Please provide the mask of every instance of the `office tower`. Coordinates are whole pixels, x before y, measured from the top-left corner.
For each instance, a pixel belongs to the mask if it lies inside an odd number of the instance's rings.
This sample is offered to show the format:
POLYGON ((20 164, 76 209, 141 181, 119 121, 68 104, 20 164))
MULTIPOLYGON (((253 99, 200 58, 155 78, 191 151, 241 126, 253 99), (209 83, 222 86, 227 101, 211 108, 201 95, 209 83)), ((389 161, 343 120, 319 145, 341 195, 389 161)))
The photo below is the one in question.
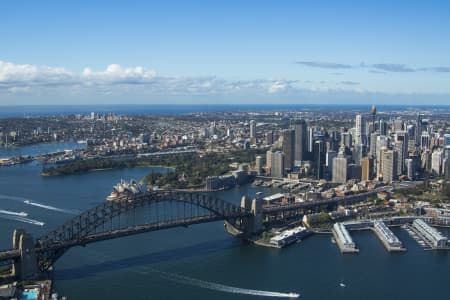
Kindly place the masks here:
POLYGON ((359 114, 356 115, 355 128, 355 144, 358 145, 367 145, 366 125, 366 119, 365 115, 359 114))
POLYGON ((371 180, 373 179, 374 171, 374 159, 371 157, 363 157, 361 160, 361 172, 362 172, 361 176, 361 180, 365 181, 367 180, 371 180))
POLYGON ((371 131, 368 133, 372 133, 376 131, 376 111, 377 113, 376 107, 374 104, 371 109, 372 122, 371 125, 372 125, 371 127, 371 131))
POLYGON ((445 178, 445 179, 449 180, 450 178, 450 158, 448 157, 446 158, 445 159, 443 163, 443 170, 445 171, 443 171, 445 178))
POLYGON ((445 134, 443 135, 444 139, 444 147, 449 146, 450 146, 450 134, 445 134))
POLYGON ((372 157, 376 157, 376 155, 377 143, 376 145, 377 137, 380 135, 376 132, 373 132, 370 136, 370 146, 369 155, 372 157))
POLYGON ((300 162, 306 160, 307 152, 308 138, 306 121, 297 119, 292 121, 292 129, 294 129, 295 133, 295 153, 294 157, 295 161, 300 162))
POLYGON ((352 142, 352 136, 350 132, 346 132, 342 133, 342 143, 345 147, 350 148, 351 148, 353 143, 352 142))
POLYGON ((345 156, 344 149, 341 147, 338 154, 336 158, 333 159, 332 181, 336 183, 345 183, 347 180, 347 159, 345 156))
POLYGON ((289 170, 292 170, 294 166, 295 144, 295 131, 292 129, 286 129, 281 132, 281 133, 283 141, 282 142, 282 150, 284 154, 284 160, 285 158, 284 167, 289 170))
POLYGON ((268 173, 271 173, 271 168, 273 152, 272 150, 268 150, 266 153, 266 168, 268 173))
POLYGON ((255 165, 255 169, 257 173, 257 175, 261 175, 262 171, 262 157, 260 156, 256 156, 255 165))
POLYGON ((393 181, 397 179, 397 155, 395 150, 384 150, 382 153, 382 169, 383 181, 387 183, 391 183, 393 181))
POLYGON ((323 167, 325 163, 325 143, 321 140, 319 140, 314 143, 314 150, 313 154, 316 178, 319 179, 323 179, 323 167))
POLYGON ((265 132, 266 145, 272 145, 274 142, 274 134, 272 130, 265 132))
POLYGON ((405 159, 406 176, 407 176, 409 180, 415 180, 415 173, 416 173, 414 160, 412 158, 409 158, 405 159))
POLYGON ((431 156, 431 173, 436 176, 441 176, 442 174, 442 170, 443 152, 439 149, 434 151, 433 152, 431 156))
POLYGON ((399 176, 403 174, 404 172, 404 165, 403 163, 406 156, 405 154, 406 152, 404 149, 404 142, 402 141, 396 141, 394 144, 394 149, 396 150, 397 160, 397 168, 396 175, 399 176))
POLYGON ((365 147, 367 146, 359 144, 361 145, 355 145, 353 149, 352 156, 353 160, 356 165, 360 165, 361 158, 365 156, 365 147))
POLYGON ((379 123, 379 134, 382 135, 387 135, 387 125, 386 121, 382 120, 380 120, 379 123))
POLYGON ((404 124, 403 120, 399 117, 395 119, 394 118, 393 127, 393 131, 396 132, 400 131, 404 131, 404 124))
POLYGON ((279 151, 272 153, 271 166, 271 177, 275 177, 280 178, 284 177, 285 172, 285 168, 284 161, 285 163, 284 153, 280 151, 279 151))
POLYGON ((378 175, 382 175, 382 152, 390 146, 390 140, 387 136, 381 135, 377 137, 376 146, 376 174, 378 175))
POLYGON ((255 120, 251 120, 249 124, 250 128, 250 138, 256 138, 256 122, 255 120))
POLYGON ((337 158, 337 152, 333 150, 330 150, 326 152, 326 158, 325 165, 326 165, 329 172, 330 177, 332 178, 333 166, 333 161, 336 156, 337 158))
POLYGON ((314 129, 311 127, 309 127, 308 130, 308 152, 312 153, 313 152, 314 140, 314 129))
POLYGON ((421 134, 420 139, 420 145, 423 151, 424 150, 429 150, 430 148, 430 136, 428 132, 425 131, 421 134))
POLYGON ((423 129, 423 114, 418 114, 417 117, 415 127, 415 139, 416 145, 421 145, 421 136, 423 129))

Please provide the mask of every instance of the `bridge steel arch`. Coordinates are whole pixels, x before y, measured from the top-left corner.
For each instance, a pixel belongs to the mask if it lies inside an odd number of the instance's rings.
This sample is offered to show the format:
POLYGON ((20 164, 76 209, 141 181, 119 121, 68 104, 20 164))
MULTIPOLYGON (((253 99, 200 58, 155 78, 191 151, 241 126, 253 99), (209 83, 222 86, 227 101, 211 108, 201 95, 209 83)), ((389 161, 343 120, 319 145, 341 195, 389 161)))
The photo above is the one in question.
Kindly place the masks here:
POLYGON ((148 192, 131 198, 122 198, 115 201, 108 201, 86 211, 75 217, 43 236, 37 239, 35 252, 38 258, 38 266, 41 271, 48 271, 58 259, 70 248, 76 246, 84 246, 90 243, 135 234, 152 231, 215 221, 225 220, 227 225, 231 224, 239 232, 245 231, 246 219, 252 215, 238 206, 209 195, 185 192, 170 191, 148 192), (146 217, 146 213, 154 215, 146 217))

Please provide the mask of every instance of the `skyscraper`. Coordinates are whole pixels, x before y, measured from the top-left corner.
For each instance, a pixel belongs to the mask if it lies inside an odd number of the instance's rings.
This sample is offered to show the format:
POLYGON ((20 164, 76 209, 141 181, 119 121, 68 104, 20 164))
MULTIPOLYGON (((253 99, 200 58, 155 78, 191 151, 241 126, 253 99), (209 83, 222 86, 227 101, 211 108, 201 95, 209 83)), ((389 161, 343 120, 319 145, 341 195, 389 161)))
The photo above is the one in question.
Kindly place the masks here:
POLYGON ((359 114, 356 115, 355 130, 355 144, 358 145, 367 145, 366 119, 365 115, 359 114))
POLYGON ((360 179, 364 181, 368 180, 372 180, 373 179, 374 169, 374 159, 370 157, 363 157, 361 160, 362 178, 360 179))
POLYGON ((250 124, 250 138, 256 138, 256 122, 255 120, 251 120, 249 124, 250 124))
POLYGON ((295 119, 297 120, 293 120, 292 127, 294 129, 295 133, 295 152, 294 159, 299 162, 305 160, 306 160, 307 152, 308 137, 307 132, 307 126, 305 121, 303 120, 295 119))
POLYGON ((277 151, 272 154, 271 165, 271 176, 280 178, 284 177, 285 171, 284 161, 285 161, 283 152, 277 151))
POLYGON ((415 141, 416 145, 421 145, 421 136, 423 129, 423 125, 422 123, 424 114, 418 114, 417 116, 415 130, 415 141))
POLYGON ((336 183, 345 183, 347 180, 347 158, 346 158, 344 153, 344 149, 341 147, 338 154, 336 158, 333 159, 333 164, 332 181, 336 183))
POLYGON ((396 179, 397 179, 397 155, 395 150, 384 150, 382 153, 382 169, 383 181, 387 183, 390 183, 396 179))
POLYGON ((284 160, 285 158, 284 167, 287 169, 292 170, 294 166, 295 152, 295 131, 292 129, 286 129, 281 132, 283 141, 282 144, 282 150, 284 154, 284 160))
POLYGON ((322 179, 323 177, 323 167, 325 163, 325 143, 321 140, 319 140, 314 143, 314 149, 313 153, 316 178, 318 179, 322 179))

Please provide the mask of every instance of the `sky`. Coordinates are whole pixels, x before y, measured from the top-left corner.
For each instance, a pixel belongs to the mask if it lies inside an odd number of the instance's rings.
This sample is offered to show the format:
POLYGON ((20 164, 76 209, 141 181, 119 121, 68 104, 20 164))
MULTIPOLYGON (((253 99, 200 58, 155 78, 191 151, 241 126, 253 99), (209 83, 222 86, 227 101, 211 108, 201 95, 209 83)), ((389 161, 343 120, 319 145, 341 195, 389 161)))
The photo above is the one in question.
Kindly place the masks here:
POLYGON ((0 5, 0 105, 105 104, 202 104, 318 104, 367 104, 450 104, 450 1, 386 1, 258 0, 230 0, 200 1, 191 0, 137 1, 45 1, 1 0, 0 5))

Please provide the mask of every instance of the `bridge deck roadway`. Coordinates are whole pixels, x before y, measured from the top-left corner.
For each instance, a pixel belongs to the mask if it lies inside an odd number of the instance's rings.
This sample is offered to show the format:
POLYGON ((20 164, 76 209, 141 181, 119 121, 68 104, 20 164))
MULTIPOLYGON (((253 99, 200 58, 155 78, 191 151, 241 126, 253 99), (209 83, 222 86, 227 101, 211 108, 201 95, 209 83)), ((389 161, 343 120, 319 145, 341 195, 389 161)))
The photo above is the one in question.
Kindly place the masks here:
POLYGON ((106 232, 98 233, 89 235, 80 239, 71 240, 60 243, 57 242, 40 248, 36 248, 36 252, 42 252, 52 250, 62 249, 80 245, 84 246, 90 243, 106 240, 113 239, 120 237, 153 231, 173 228, 217 221, 224 220, 224 217, 218 216, 204 216, 202 217, 198 217, 186 219, 173 220, 156 223, 140 225, 106 232))
POLYGON ((4 251, 0 251, 0 261, 2 261, 14 259, 19 257, 20 255, 20 254, 19 250, 6 250, 4 251))

